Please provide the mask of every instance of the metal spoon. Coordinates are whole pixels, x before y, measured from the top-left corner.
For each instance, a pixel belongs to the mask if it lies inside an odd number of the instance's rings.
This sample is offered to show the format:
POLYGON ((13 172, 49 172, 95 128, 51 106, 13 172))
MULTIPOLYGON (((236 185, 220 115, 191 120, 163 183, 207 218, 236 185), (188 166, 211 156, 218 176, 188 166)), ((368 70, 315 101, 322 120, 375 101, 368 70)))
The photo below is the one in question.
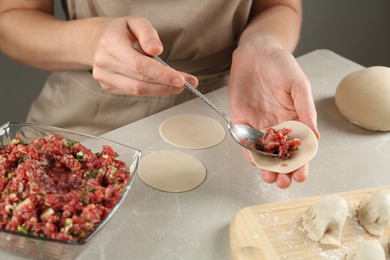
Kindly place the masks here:
MULTIPOLYGON (((232 123, 229 117, 225 114, 223 110, 218 107, 217 105, 212 102, 203 94, 188 82, 186 80, 184 86, 191 91, 201 99, 219 114, 227 123, 230 134, 236 142, 245 148, 251 151, 261 154, 271 156, 279 156, 276 154, 263 152, 262 149, 263 145, 259 143, 259 138, 265 135, 264 133, 246 125, 237 125, 232 123)), ((169 65, 158 56, 150 56, 145 53, 142 49, 138 42, 131 46, 136 50, 142 54, 150 57, 162 64, 169 67, 169 65)))

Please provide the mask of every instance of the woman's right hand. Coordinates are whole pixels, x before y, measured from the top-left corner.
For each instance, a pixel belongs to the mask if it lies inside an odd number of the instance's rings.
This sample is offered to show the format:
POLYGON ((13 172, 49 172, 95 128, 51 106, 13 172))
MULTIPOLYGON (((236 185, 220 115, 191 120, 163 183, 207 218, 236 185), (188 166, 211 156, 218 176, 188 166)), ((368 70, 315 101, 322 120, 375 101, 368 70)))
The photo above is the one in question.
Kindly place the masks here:
POLYGON ((117 18, 101 17, 95 17, 65 21, 58 19, 53 15, 54 9, 54 0, 28 1, 18 1, 0 1, 0 48, 3 53, 16 61, 41 69, 49 71, 92 70, 94 79, 99 82, 103 90, 112 94, 145 96, 158 95, 169 95, 179 93, 183 90, 185 79, 195 86, 199 83, 194 76, 178 71, 163 65, 152 59, 139 53, 131 47, 137 40, 146 54, 152 56, 159 55, 163 52, 163 47, 155 28, 144 18, 130 16, 117 18), (17 30, 13 28, 23 28, 23 30, 17 30))
POLYGON ((182 72, 177 71, 172 68, 163 65, 152 59, 140 53, 131 47, 137 40, 145 53, 151 56, 161 55, 163 47, 156 30, 147 19, 136 17, 122 17, 120 18, 106 20, 98 24, 95 35, 96 47, 93 56, 93 76, 100 84, 104 91, 112 94, 121 95, 152 96, 158 96, 175 94, 179 93, 183 90, 185 80, 189 81, 192 85, 197 86, 198 84, 196 77, 182 72))

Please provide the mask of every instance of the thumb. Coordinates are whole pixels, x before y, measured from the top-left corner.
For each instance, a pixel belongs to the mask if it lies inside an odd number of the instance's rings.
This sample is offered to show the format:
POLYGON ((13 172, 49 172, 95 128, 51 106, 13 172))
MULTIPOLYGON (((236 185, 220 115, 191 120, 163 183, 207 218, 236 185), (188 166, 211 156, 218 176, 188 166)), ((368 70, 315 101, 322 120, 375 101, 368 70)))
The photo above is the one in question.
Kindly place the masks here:
POLYGON ((292 94, 295 109, 297 113, 299 121, 305 124, 312 129, 318 140, 320 137, 320 133, 317 126, 317 114, 314 102, 312 95, 311 88, 309 81, 306 79, 301 83, 301 87, 292 89, 299 89, 299 93, 296 92, 292 94))
POLYGON ((137 39, 130 39, 133 41, 138 41, 141 46, 143 51, 147 54, 151 56, 156 56, 161 54, 163 50, 163 46, 156 30, 153 26, 147 19, 140 17, 127 17, 126 19, 129 29, 131 33, 137 39))

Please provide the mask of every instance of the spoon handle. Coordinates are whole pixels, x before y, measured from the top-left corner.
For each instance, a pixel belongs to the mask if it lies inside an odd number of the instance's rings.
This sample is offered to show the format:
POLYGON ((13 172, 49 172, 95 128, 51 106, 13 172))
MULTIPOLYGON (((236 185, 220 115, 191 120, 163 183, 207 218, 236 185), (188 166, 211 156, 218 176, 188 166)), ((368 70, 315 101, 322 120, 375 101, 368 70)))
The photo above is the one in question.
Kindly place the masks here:
MULTIPOLYGON (((224 111, 211 101, 202 93, 198 90, 191 84, 187 81, 186 80, 184 86, 192 92, 201 99, 213 109, 221 115, 225 120, 228 124, 230 128, 231 122, 230 117, 226 115, 224 111)), ((170 66, 163 60, 158 56, 150 56, 145 53, 142 49, 138 42, 133 45, 133 48, 142 54, 146 55, 152 58, 162 64, 168 67, 170 66)))

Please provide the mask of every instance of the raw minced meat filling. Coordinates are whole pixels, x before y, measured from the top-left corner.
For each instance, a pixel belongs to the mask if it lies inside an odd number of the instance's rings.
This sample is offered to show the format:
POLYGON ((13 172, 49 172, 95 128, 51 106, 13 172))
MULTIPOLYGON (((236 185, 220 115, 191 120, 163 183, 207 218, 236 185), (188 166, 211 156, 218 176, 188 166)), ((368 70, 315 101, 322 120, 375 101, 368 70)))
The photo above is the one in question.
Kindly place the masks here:
POLYGON ((285 160, 289 158, 300 148, 301 142, 298 138, 294 138, 290 139, 289 134, 293 131, 289 128, 277 129, 271 128, 265 129, 265 135, 259 138, 260 147, 256 147, 256 149, 264 151, 266 153, 273 154, 277 154, 280 159, 285 160))
POLYGON ((26 144, 17 137, 8 145, 0 149, 0 189, 1 193, 0 206, 0 228, 21 233, 61 240, 80 240, 88 236, 102 221, 121 197, 124 190, 131 178, 129 169, 124 162, 116 159, 116 155, 110 146, 103 146, 101 152, 95 154, 80 143, 64 139, 58 135, 52 135, 45 137, 39 138, 30 143, 26 144))

